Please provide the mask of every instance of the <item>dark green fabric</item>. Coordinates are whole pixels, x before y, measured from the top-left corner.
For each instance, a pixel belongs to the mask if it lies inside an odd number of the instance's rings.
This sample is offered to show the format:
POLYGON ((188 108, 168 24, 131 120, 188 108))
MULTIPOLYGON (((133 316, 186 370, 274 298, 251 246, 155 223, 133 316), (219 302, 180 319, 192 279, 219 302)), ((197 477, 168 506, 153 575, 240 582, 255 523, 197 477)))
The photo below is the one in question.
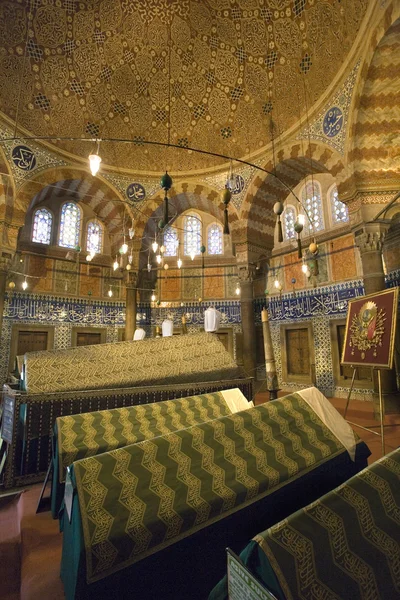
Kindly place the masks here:
POLYGON ((193 427, 79 461, 74 464, 86 550, 87 574, 88 582, 95 581, 140 560, 227 515, 269 494, 289 480, 306 473, 318 465, 343 452, 344 447, 303 399, 297 393, 282 399, 193 427))
POLYGON ((135 406, 98 411, 57 418, 55 428, 53 443, 53 475, 51 493, 51 509, 53 518, 57 518, 64 492, 64 485, 66 468, 76 460, 125 446, 181 429, 187 428, 195 424, 232 414, 221 392, 192 396, 166 401, 135 406))
MULTIPOLYGON (((378 461, 330 493, 254 538, 259 545, 263 565, 266 559, 271 565, 288 600, 306 599, 311 597, 338 598, 350 598, 354 600, 369 600, 392 599, 400 597, 400 450, 396 450, 378 461)), ((264 581, 270 576, 266 571, 264 581)))

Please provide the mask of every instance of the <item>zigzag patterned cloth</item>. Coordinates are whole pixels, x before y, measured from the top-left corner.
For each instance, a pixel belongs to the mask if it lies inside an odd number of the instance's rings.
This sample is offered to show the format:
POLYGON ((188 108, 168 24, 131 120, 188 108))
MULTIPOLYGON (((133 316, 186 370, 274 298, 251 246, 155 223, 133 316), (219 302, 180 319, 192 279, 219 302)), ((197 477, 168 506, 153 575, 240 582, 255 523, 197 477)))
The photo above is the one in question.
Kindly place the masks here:
MULTIPOLYGON (((60 483, 65 481, 66 468, 76 460, 95 455, 162 435, 214 419, 233 413, 224 398, 223 392, 212 393, 161 402, 74 415, 56 418, 56 428, 58 445, 59 479, 60 483)), ((242 410, 246 408, 247 401, 243 395, 242 410)))
POLYGON ((102 344, 77 348, 29 353, 24 356, 24 366, 26 391, 30 394, 83 390, 92 390, 139 386, 164 385, 169 384, 227 380, 240 378, 244 374, 215 335, 208 333, 198 333, 189 335, 150 339, 137 342, 122 342, 111 344, 102 344))
POLYGON ((311 599, 336 600, 347 598, 354 600, 391 600, 400 597, 400 450, 396 450, 365 469, 330 493, 254 538, 271 565, 287 600, 307 600, 311 599))
POLYGON ((91 583, 124 568, 271 493, 294 477, 304 474, 345 451, 345 447, 302 398, 297 393, 282 399, 209 422, 103 454, 75 462, 72 470, 76 479, 86 554, 87 582, 91 583))

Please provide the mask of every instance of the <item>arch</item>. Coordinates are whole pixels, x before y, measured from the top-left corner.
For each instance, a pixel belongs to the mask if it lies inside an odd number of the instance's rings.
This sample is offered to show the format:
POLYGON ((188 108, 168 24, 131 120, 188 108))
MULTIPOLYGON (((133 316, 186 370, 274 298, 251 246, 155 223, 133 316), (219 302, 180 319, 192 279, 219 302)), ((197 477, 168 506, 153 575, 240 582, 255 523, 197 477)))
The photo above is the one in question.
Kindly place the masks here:
POLYGON ((53 216, 52 212, 45 207, 41 207, 34 212, 33 219, 31 238, 32 242, 50 245, 52 236, 53 216))
POLYGON ((265 169, 271 172, 270 176, 260 171, 256 173, 249 187, 240 212, 240 223, 237 233, 237 238, 241 241, 261 239, 266 250, 272 249, 274 242, 274 233, 276 221, 273 211, 273 206, 277 200, 285 201, 286 198, 296 200, 294 196, 289 196, 289 190, 293 190, 301 181, 311 174, 330 172, 335 178, 344 168, 342 158, 337 151, 319 142, 311 142, 311 145, 298 143, 284 147, 277 152, 278 162, 275 169, 277 177, 273 176, 274 166, 271 161, 265 165, 265 169))
POLYGON ((61 206, 60 211, 58 236, 57 241, 59 246, 67 248, 75 248, 80 245, 82 217, 82 210, 76 202, 66 201, 61 206))
POLYGON ((202 236, 203 223, 200 215, 196 211, 191 211, 184 216, 183 246, 183 256, 196 256, 200 254, 200 249, 203 243, 202 236))
POLYGON ((86 239, 86 251, 90 254, 101 254, 103 249, 103 241, 104 233, 102 224, 96 219, 96 220, 91 219, 87 224, 85 233, 86 239))
POLYGON ((22 185, 18 192, 18 199, 13 212, 13 220, 20 225, 24 225, 25 215, 28 210, 39 203, 44 203, 51 196, 63 200, 70 199, 88 205, 99 218, 107 229, 110 236, 113 236, 112 249, 118 248, 123 237, 123 222, 128 228, 133 220, 132 206, 112 184, 102 176, 91 177, 84 168, 53 167, 42 171, 35 175, 22 185))
POLYGON ((347 205, 340 200, 338 192, 337 186, 335 183, 328 188, 327 197, 328 208, 331 218, 333 226, 349 222, 349 214, 347 205))
POLYGON ((207 253, 210 255, 222 255, 224 250, 223 235, 223 229, 221 225, 217 223, 212 223, 208 225, 206 234, 207 244, 207 253))
POLYGON ((350 134, 347 145, 346 168, 337 180, 339 195, 343 202, 353 199, 358 189, 385 190, 398 189, 399 182, 387 168, 387 158, 394 149, 392 139, 387 143, 384 138, 392 138, 389 130, 391 124, 392 134, 399 130, 398 120, 391 123, 392 119, 378 118, 384 109, 395 102, 398 86, 392 79, 397 70, 394 59, 398 57, 398 42, 391 48, 395 31, 399 27, 400 11, 400 3, 391 0, 383 10, 377 6, 374 16, 370 21, 369 38, 366 44, 366 48, 349 112, 348 130, 350 134), (373 85, 379 81, 389 85, 384 92, 373 85), (390 87, 394 88, 391 92, 390 87))

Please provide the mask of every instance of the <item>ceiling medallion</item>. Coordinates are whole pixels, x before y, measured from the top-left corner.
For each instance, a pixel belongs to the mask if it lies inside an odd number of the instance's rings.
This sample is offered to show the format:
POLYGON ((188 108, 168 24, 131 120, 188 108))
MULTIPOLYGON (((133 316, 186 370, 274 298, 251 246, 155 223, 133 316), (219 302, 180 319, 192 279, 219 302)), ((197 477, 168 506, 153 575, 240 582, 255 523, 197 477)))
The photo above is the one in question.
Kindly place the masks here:
POLYGON ((145 199, 146 195, 145 188, 139 183, 134 182, 136 183, 132 183, 127 187, 126 191, 126 195, 129 200, 133 202, 139 202, 145 199))
POLYGON ((24 171, 30 171, 34 169, 36 165, 36 158, 33 152, 28 146, 19 145, 14 147, 12 151, 12 159, 16 167, 24 171))
POLYGON ((343 111, 338 107, 336 106, 329 109, 326 113, 324 117, 323 124, 323 131, 326 136, 332 138, 339 134, 343 126, 343 111))

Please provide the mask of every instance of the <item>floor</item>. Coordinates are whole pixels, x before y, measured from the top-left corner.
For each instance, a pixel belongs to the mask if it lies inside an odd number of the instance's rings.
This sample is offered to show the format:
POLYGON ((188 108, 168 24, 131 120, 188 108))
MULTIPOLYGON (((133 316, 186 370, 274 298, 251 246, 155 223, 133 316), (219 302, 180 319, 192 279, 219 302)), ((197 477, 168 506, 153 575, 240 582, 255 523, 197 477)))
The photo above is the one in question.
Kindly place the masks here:
MULTIPOLYGON (((0 600, 64 600, 63 588, 59 576, 59 568, 61 557, 61 535, 58 530, 58 522, 52 519, 50 512, 35 513, 41 486, 37 485, 24 491, 16 497, 0 498, 0 600), (17 566, 21 561, 21 574, 17 566), (18 526, 20 522, 20 533, 18 526)), ((372 453, 368 463, 374 462, 382 456, 381 438, 372 432, 380 432, 380 424, 374 419, 372 403, 353 400, 350 403, 346 419, 354 423, 353 428, 361 439, 365 440, 372 453), (372 431, 367 431, 355 425, 370 427, 372 431)), ((385 416, 385 454, 400 446, 400 414, 385 416)), ((331 399, 333 405, 343 415, 346 403, 346 399, 331 399)), ((268 393, 261 393, 256 396, 256 404, 260 404, 268 400, 268 393)))

